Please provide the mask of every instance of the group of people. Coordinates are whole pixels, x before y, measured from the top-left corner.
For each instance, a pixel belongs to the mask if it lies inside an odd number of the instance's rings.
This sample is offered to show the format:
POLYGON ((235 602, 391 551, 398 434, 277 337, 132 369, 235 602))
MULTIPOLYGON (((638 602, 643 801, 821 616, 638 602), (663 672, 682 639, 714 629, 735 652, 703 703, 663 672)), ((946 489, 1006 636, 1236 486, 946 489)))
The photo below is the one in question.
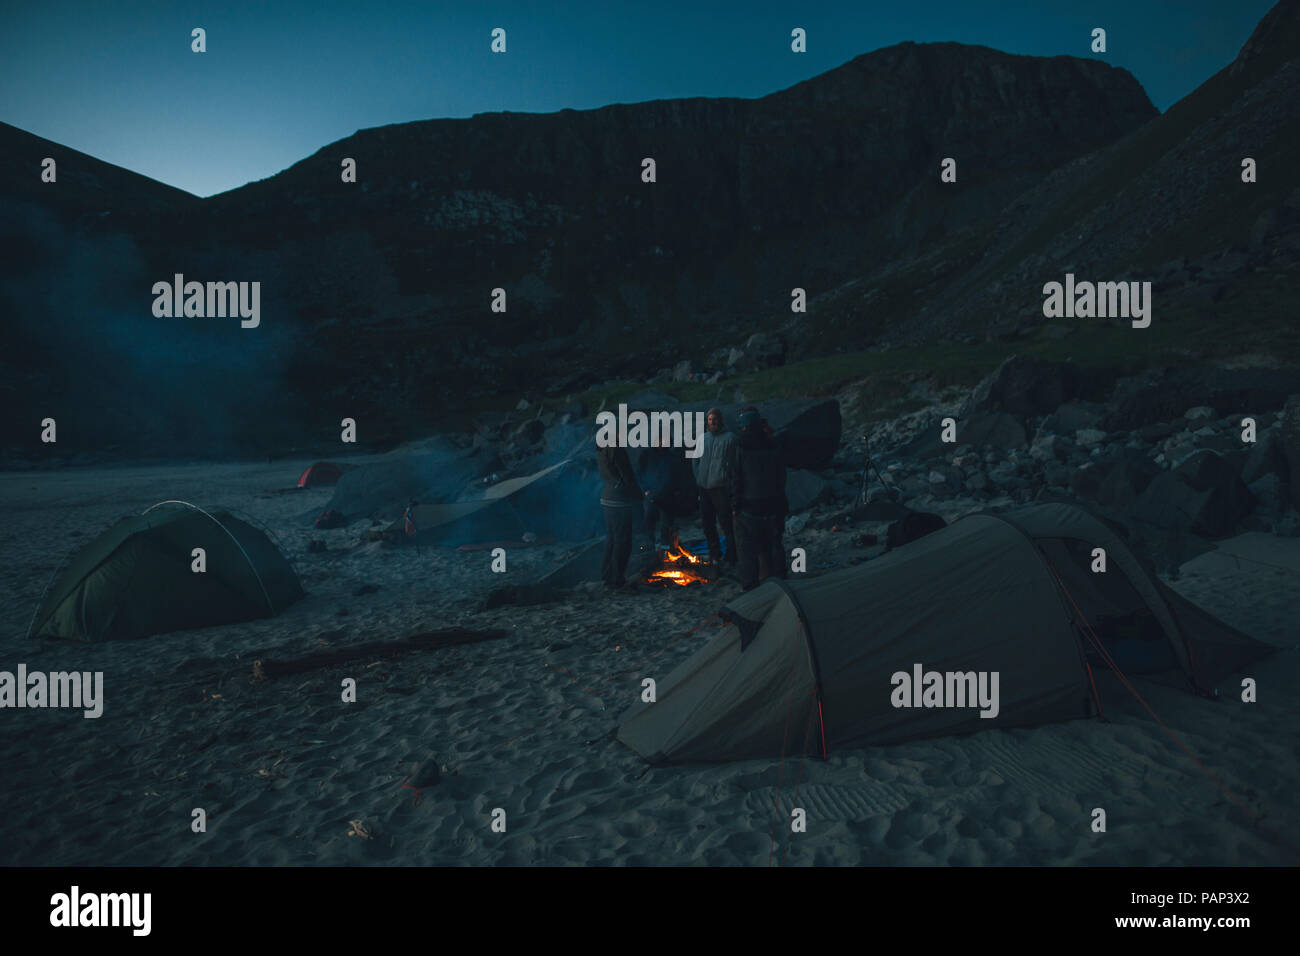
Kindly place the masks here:
POLYGON ((752 406, 742 410, 737 420, 738 432, 728 432, 720 409, 709 409, 701 454, 690 463, 688 479, 674 472, 687 462, 680 449, 664 449, 668 456, 652 456, 639 481, 626 447, 599 448, 598 459, 603 485, 601 502, 605 517, 606 535, 602 575, 607 589, 627 589, 626 574, 638 526, 651 536, 671 542, 674 517, 698 511, 712 562, 735 568, 745 591, 771 576, 785 577, 783 534, 787 509, 785 456, 769 425, 752 406), (719 528, 727 543, 723 551, 719 528))

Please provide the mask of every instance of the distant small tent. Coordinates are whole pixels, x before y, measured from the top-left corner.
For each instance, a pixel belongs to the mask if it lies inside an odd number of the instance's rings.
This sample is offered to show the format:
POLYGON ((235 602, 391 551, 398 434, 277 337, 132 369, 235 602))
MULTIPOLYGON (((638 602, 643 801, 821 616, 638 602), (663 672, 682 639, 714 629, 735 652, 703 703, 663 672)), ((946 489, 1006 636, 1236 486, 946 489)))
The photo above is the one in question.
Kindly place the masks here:
POLYGON ((727 625, 707 645, 657 683, 655 703, 635 702, 621 721, 618 738, 652 762, 726 761, 857 748, 997 728, 1030 726, 1092 715, 1099 709, 1094 671, 1099 660, 1124 672, 1124 664, 1104 649, 1103 621, 1143 619, 1151 625, 1133 632, 1157 644, 1168 662, 1196 690, 1211 693, 1214 680, 1270 653, 1272 649, 1214 618, 1157 581, 1118 535, 1091 514, 1068 504, 1047 504, 1004 515, 974 514, 865 564, 811 579, 769 582, 737 598, 722 611, 727 625), (898 706, 894 674, 915 675, 918 664, 926 672, 999 675, 998 716, 982 719, 978 706, 898 706), (1093 573, 1094 547, 1106 550, 1107 571, 1093 573))
POLYGON ((354 466, 337 464, 332 462, 316 462, 303 471, 297 483, 297 487, 302 488, 335 485, 346 471, 352 470, 354 466))
POLYGON ((223 511, 208 512, 184 502, 164 502, 137 516, 123 518, 80 550, 50 585, 32 622, 31 635, 89 641, 142 637, 172 631, 237 622, 276 615, 304 594, 296 574, 278 549, 258 528, 223 511), (205 571, 193 571, 195 548, 203 548, 205 571))

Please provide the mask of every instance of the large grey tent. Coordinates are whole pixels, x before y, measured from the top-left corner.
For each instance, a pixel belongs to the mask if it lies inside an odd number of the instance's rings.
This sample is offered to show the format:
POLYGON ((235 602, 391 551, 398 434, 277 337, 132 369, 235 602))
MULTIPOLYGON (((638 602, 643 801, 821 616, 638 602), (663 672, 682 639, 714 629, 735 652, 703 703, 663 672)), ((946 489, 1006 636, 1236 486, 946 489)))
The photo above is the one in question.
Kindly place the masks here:
POLYGON ((207 511, 183 502, 164 502, 137 516, 123 518, 75 554, 51 583, 32 622, 31 635, 90 641, 139 637, 179 630, 273 616, 303 595, 302 587, 287 560, 260 529, 223 511, 207 511), (194 571, 195 548, 203 549, 204 571, 194 571))
POLYGON ((767 582, 730 603, 722 612, 727 625, 698 652, 658 682, 656 702, 633 704, 620 726, 619 739, 652 762, 718 761, 831 751, 990 729, 1032 725, 1093 715, 1099 707, 1094 670, 1100 660, 1125 669, 1097 651, 1100 629, 1110 620, 1141 619, 1148 622, 1147 635, 1191 688, 1209 692, 1215 679, 1272 650, 1195 607, 1155 579, 1119 536, 1091 514, 1068 504, 1046 504, 1004 515, 976 514, 865 564, 812 579, 767 582), (896 676, 943 675, 949 688, 974 691, 963 675, 998 674, 997 716, 985 719, 977 706, 918 706, 920 698, 899 697, 896 676), (1105 549, 1107 568, 1103 574, 1092 571, 1095 548, 1105 549))

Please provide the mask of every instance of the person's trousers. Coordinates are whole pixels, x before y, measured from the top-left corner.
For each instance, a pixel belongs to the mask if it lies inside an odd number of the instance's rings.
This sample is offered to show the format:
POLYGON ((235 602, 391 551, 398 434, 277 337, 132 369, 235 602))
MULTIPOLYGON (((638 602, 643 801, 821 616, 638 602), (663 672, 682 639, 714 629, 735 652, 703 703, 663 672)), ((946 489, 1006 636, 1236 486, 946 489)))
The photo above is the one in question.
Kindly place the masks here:
POLYGON ((719 523, 727 542, 725 561, 735 564, 737 548, 730 498, 725 487, 700 489, 700 514, 704 535, 709 547, 710 558, 715 562, 723 561, 723 556, 718 534, 719 523))
POLYGON ((756 516, 742 512, 735 515, 738 568, 742 586, 746 591, 768 577, 785 577, 785 559, 783 543, 784 518, 780 516, 756 516))
POLYGON ((644 530, 654 543, 661 544, 672 544, 677 538, 677 523, 675 515, 654 498, 650 498, 647 502, 645 514, 644 530))
POLYGON ((606 585, 613 587, 621 586, 626 583, 626 575, 632 548, 634 534, 640 509, 634 504, 626 506, 603 505, 606 532, 604 553, 602 565, 602 578, 606 585))

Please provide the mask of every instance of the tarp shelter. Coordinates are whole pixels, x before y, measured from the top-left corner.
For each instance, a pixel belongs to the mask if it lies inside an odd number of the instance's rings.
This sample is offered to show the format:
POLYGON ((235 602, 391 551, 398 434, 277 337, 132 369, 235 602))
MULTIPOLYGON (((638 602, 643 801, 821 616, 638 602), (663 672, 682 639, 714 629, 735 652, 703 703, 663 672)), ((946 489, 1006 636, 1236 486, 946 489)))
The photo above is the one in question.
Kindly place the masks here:
POLYGON ((1213 680, 1271 652, 1271 648, 1229 627, 1161 584, 1108 525, 1075 506, 1049 503, 1003 515, 975 514, 865 564, 811 579, 768 582, 733 601, 721 613, 727 625, 698 652, 658 682, 655 703, 635 702, 620 725, 619 739, 652 762, 697 762, 812 754, 990 729, 1033 725, 1093 715, 1099 709, 1088 633, 1104 617, 1139 614, 1151 619, 1171 663, 1195 689, 1210 691, 1213 680), (914 674, 917 664, 927 673, 999 673, 997 717, 982 719, 978 706, 895 707, 896 673, 914 674), (1107 571, 1093 573, 1094 548, 1106 549, 1107 571))
MULTIPOLYGON (((483 471, 482 454, 459 446, 445 438, 436 438, 394 452, 350 470, 341 476, 327 507, 341 514, 349 521, 366 518, 390 521, 400 517, 411 499, 426 502, 452 500, 483 471)), ((304 520, 313 521, 319 513, 318 509, 304 515, 304 520)))
MULTIPOLYGON (((420 540, 449 541, 456 539, 477 540, 516 538, 527 532, 551 535, 571 540, 586 538, 594 532, 601 517, 598 504, 598 482, 594 475, 584 475, 573 461, 567 459, 530 474, 505 480, 486 488, 481 495, 467 500, 439 503, 420 503, 413 510, 414 523, 420 540)), ((404 519, 399 519, 390 529, 405 530, 404 519)))
POLYGON ((302 488, 335 485, 346 471, 352 470, 353 466, 339 464, 331 462, 316 462, 303 471, 296 486, 302 488))
POLYGON ((123 518, 78 552, 52 582, 33 620, 32 635, 88 641, 141 637, 173 631, 229 623, 276 615, 304 594, 292 567, 272 542, 257 528, 223 511, 206 511, 182 502, 164 502, 137 516, 123 518), (205 571, 194 571, 195 548, 203 548, 205 571))

